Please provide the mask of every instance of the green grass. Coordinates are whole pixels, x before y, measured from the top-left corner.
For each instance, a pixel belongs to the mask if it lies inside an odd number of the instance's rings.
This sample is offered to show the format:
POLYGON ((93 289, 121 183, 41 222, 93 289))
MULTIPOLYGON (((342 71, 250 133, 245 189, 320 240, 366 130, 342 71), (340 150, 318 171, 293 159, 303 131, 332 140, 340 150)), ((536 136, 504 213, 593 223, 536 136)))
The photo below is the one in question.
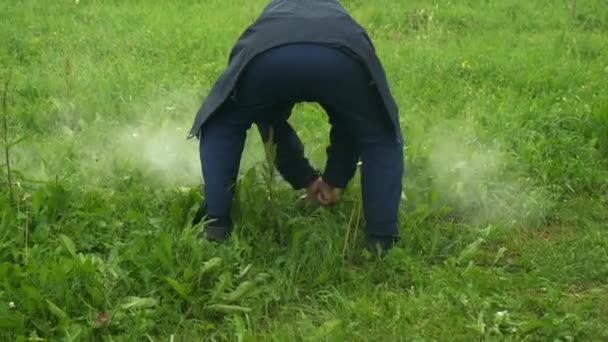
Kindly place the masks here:
MULTIPOLYGON (((0 340, 20 340, 192 341, 199 340, 464 340, 608 340, 608 3, 599 0, 417 1, 342 1, 373 37, 401 111, 402 129, 407 142, 401 231, 404 239, 388 257, 378 261, 363 251, 363 224, 356 219, 360 202, 358 181, 353 182, 336 209, 307 209, 294 191, 267 171, 259 138, 252 133, 244 156, 235 211, 236 232, 230 242, 217 246, 194 238, 201 227, 188 226, 201 197, 196 141, 184 140, 196 109, 227 61, 229 50, 244 28, 254 20, 266 1, 26 1, 0 2, 0 76, 3 85, 11 73, 6 110, 14 195, 11 200, 3 156, 0 201, 0 340)), ((327 136, 327 121, 317 105, 299 105, 292 119, 316 165, 322 167, 327 136)))

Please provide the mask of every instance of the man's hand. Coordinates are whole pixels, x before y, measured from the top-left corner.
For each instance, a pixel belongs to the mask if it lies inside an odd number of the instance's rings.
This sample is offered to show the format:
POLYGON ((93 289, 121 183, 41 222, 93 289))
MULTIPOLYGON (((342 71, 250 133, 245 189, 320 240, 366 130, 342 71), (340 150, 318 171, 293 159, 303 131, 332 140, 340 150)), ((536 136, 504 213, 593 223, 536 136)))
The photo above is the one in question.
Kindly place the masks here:
POLYGON ((306 201, 308 205, 312 205, 316 204, 317 200, 317 195, 322 181, 320 177, 319 177, 307 187, 307 190, 306 201))
POLYGON ((326 206, 332 205, 338 202, 340 194, 340 189, 335 189, 323 181, 322 178, 318 178, 312 183, 308 186, 306 198, 309 205, 318 204, 316 203, 326 206))
POLYGON ((318 186, 317 197, 318 202, 325 206, 336 204, 339 200, 340 194, 340 189, 336 188, 333 188, 328 184, 321 179, 321 180, 318 186))

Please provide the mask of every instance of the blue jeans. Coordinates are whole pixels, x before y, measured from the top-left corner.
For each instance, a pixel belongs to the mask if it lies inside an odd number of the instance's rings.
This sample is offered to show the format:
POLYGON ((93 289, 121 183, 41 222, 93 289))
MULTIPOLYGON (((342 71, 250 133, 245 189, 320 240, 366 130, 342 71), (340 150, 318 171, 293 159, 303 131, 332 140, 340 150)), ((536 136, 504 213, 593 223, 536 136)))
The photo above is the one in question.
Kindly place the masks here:
POLYGON ((297 190, 306 187, 318 176, 305 157, 302 143, 287 121, 294 104, 300 102, 318 102, 327 112, 331 127, 327 161, 323 174, 324 181, 335 187, 344 188, 355 174, 357 162, 362 161, 362 191, 364 212, 368 234, 378 236, 398 236, 398 218, 402 187, 403 163, 403 143, 401 137, 397 136, 377 90, 371 80, 365 67, 354 58, 335 48, 313 44, 291 44, 269 50, 256 57, 248 66, 241 76, 233 94, 202 127, 200 139, 200 153, 204 182, 205 210, 210 217, 228 219, 230 214, 234 188, 247 131, 255 122, 265 142, 269 139, 269 127, 273 129, 274 142, 277 148, 276 165, 282 176, 297 190))

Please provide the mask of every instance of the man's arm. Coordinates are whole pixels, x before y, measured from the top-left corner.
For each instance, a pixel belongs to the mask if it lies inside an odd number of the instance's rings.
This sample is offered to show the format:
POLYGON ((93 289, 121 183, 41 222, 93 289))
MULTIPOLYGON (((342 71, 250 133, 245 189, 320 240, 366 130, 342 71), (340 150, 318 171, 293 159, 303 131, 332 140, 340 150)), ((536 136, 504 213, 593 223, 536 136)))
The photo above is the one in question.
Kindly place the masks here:
POLYGON ((279 172, 286 181, 296 190, 302 189, 307 187, 320 177, 320 173, 311 166, 309 161, 304 154, 304 148, 297 134, 285 119, 272 124, 260 123, 256 124, 261 135, 263 142, 267 143, 270 137, 270 129, 272 128, 273 141, 276 146, 276 153, 275 164, 279 172))
POLYGON ((354 176, 357 168, 357 163, 359 159, 359 153, 355 142, 350 133, 344 125, 332 124, 330 132, 330 145, 327 149, 327 161, 323 175, 323 179, 327 184, 333 188, 337 188, 344 189, 354 176))

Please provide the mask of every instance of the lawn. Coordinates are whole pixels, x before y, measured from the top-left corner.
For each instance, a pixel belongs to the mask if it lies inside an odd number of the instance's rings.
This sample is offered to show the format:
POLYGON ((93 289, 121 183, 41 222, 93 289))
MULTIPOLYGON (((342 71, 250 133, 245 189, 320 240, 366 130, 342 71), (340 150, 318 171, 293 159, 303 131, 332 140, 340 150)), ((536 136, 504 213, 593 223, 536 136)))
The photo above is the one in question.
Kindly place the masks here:
MULTIPOLYGON (((358 177, 350 184, 340 204, 332 208, 311 208, 265 163, 264 148, 254 130, 249 138, 243 158, 234 213, 236 229, 230 241, 219 246, 196 238, 202 227, 189 225, 202 197, 197 141, 185 139, 197 108, 226 64, 232 44, 268 1, 261 0, 73 1, 14 0, 0 2, 0 102, 2 151, 0 181, 0 341, 139 341, 259 341, 352 341, 447 340, 608 341, 608 2, 600 0, 432 0, 342 0, 374 40, 400 110, 406 160, 399 246, 381 260, 365 252, 358 177)), ((322 169, 328 137, 326 116, 316 104, 299 104, 291 119, 315 165, 322 169)))

